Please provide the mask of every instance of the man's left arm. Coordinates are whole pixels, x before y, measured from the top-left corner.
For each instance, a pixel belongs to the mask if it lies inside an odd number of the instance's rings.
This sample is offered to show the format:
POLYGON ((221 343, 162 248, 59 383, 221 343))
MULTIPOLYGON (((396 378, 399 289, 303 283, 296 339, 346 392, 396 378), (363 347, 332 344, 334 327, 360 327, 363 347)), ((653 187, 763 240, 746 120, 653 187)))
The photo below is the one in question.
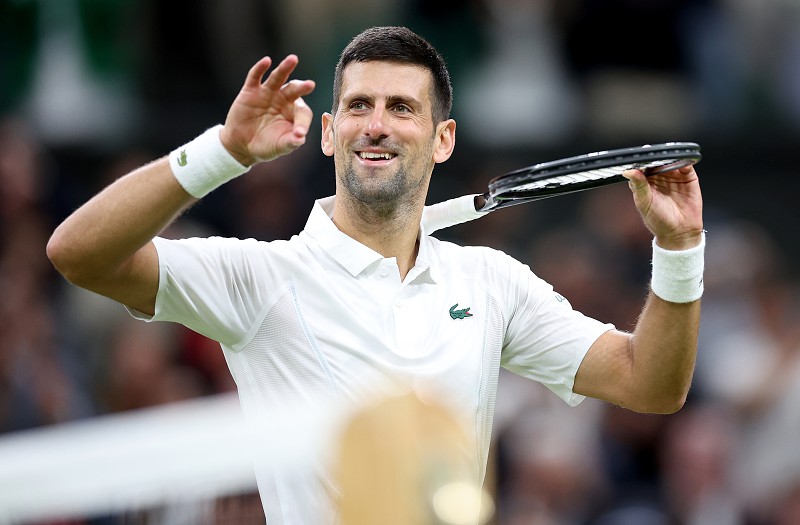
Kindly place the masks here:
POLYGON ((573 392, 603 400, 640 412, 671 413, 681 408, 687 396, 694 370, 700 319, 704 239, 702 216, 702 199, 697 176, 691 166, 647 178, 637 169, 626 173, 635 203, 647 227, 654 235, 653 281, 645 306, 632 334, 611 330, 598 338, 588 351, 576 374, 573 392))

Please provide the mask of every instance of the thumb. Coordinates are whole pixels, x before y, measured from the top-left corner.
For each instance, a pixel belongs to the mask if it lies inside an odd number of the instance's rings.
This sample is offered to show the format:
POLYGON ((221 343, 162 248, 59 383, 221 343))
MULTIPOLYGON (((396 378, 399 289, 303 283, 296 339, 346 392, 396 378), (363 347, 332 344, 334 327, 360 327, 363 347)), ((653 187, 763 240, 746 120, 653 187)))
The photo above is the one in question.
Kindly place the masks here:
POLYGON ((642 171, 634 169, 623 171, 622 176, 628 180, 628 185, 635 197, 645 197, 649 194, 650 188, 647 178, 642 171))

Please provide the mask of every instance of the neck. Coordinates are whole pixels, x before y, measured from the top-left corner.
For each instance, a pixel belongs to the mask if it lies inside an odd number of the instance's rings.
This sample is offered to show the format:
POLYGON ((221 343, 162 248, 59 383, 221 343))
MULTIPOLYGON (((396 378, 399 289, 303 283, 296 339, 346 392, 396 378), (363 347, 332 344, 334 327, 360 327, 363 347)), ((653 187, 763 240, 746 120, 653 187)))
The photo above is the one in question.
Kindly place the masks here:
POLYGON ((402 280, 415 264, 418 249, 418 241, 419 227, 424 203, 410 203, 398 206, 377 206, 359 201, 346 194, 338 193, 334 204, 333 221, 339 230, 386 258, 396 258, 402 280))

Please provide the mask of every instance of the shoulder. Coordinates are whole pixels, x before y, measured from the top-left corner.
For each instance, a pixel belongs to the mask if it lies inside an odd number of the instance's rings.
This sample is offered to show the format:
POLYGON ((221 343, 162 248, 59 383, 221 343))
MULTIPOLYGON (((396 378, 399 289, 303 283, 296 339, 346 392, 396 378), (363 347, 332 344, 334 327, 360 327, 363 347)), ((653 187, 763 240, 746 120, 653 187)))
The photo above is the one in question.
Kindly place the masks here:
POLYGON ((181 246, 188 249, 205 250, 232 250, 255 251, 263 251, 289 249, 296 244, 297 236, 293 236, 291 240, 281 240, 265 241, 252 238, 245 238, 214 236, 209 236, 205 237, 190 237, 175 239, 170 239, 162 237, 156 237, 154 240, 158 246, 181 246))
POLYGON ((166 251, 203 253, 224 252, 255 252, 268 250, 271 243, 250 238, 244 239, 229 237, 211 236, 209 237, 191 237, 176 239, 169 239, 161 237, 155 237, 154 242, 159 252, 166 251))
POLYGON ((490 264, 493 261, 517 261, 513 257, 500 250, 485 246, 480 246, 462 245, 449 241, 441 240, 434 237, 429 237, 433 250, 440 254, 444 254, 473 261, 485 261, 490 264))
POLYGON ((431 237, 431 245, 443 270, 458 271, 463 275, 478 278, 487 278, 492 277, 506 279, 520 272, 530 272, 529 267, 503 251, 484 246, 463 246, 452 242, 439 240, 431 237))
POLYGON ((191 264, 195 262, 202 264, 215 261, 219 264, 229 265, 247 261, 251 263, 260 260, 268 261, 285 257, 291 258, 301 249, 301 245, 294 237, 290 240, 264 241, 251 238, 242 239, 231 237, 209 236, 211 237, 196 237, 177 239, 155 238, 154 243, 156 247, 161 261, 173 264, 191 264))

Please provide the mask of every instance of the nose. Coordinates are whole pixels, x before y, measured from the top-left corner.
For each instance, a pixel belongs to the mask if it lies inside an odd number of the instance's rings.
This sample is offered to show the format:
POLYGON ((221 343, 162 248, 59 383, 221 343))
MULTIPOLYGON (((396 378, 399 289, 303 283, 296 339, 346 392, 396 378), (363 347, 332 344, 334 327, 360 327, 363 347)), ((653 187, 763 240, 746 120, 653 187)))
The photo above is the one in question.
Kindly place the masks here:
POLYGON ((388 136, 387 115, 386 108, 380 105, 376 105, 370 116, 370 119, 364 133, 373 139, 379 139, 388 136))

